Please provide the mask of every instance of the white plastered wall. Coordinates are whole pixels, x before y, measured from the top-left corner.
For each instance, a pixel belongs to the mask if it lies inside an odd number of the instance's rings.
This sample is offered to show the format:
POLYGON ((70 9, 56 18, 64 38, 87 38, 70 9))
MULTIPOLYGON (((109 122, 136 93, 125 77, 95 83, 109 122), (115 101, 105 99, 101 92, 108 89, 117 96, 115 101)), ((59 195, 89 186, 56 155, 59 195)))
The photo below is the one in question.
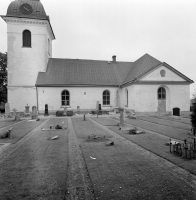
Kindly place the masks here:
POLYGON ((96 109, 97 102, 98 100, 102 107, 102 109, 111 109, 116 106, 116 94, 117 88, 113 87, 62 87, 39 87, 38 90, 38 104, 39 112, 43 112, 45 108, 45 104, 48 104, 49 111, 55 111, 60 110, 62 109, 61 100, 61 95, 62 91, 67 90, 70 92, 70 109, 75 110, 77 110, 77 106, 79 106, 81 110, 92 110, 96 109), (102 95, 104 90, 109 90, 110 92, 110 105, 108 106, 103 106, 103 100, 102 95))
MULTIPOLYGON (((135 110, 135 112, 157 112, 158 103, 157 92, 159 87, 164 87, 166 90, 166 111, 168 112, 172 112, 173 107, 178 107, 182 111, 189 111, 190 107, 190 99, 189 101, 190 93, 190 88, 189 84, 185 85, 173 84, 146 84, 148 85, 142 84, 135 84, 126 87, 128 90, 129 95, 128 102, 128 109, 135 110)), ((121 106, 125 106, 126 105, 126 101, 124 98, 121 102, 121 106)), ((121 97, 125 97, 125 88, 123 88, 121 93, 122 93, 121 97)))
POLYGON ((30 112, 32 108, 32 106, 36 106, 37 108, 36 92, 36 88, 30 87, 28 88, 27 86, 26 88, 22 87, 9 87, 8 90, 8 101, 10 105, 10 110, 11 112, 14 108, 18 111, 16 112, 24 112, 25 110, 25 106, 28 104, 30 107, 30 112))
POLYGON ((48 22, 44 21, 31 19, 26 19, 11 18, 4 20, 7 22, 7 26, 8 60, 8 102, 10 105, 11 111, 14 107, 20 112, 24 111, 25 105, 29 102, 33 105, 37 104, 36 98, 35 85, 38 73, 46 71, 48 60, 52 55, 52 37, 49 26, 48 22), (31 33, 31 47, 29 48, 23 47, 22 34, 24 30, 29 30, 31 33), (48 47, 48 40, 50 40, 50 47, 48 47))

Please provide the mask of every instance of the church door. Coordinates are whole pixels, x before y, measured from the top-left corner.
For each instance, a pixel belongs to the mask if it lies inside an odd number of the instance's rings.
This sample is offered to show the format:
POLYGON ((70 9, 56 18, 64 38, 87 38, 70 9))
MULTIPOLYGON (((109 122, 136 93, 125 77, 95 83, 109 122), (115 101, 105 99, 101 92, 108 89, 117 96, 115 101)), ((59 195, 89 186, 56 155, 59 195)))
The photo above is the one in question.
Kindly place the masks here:
POLYGON ((161 87, 158 89, 158 113, 161 114, 166 113, 166 92, 165 88, 161 87))

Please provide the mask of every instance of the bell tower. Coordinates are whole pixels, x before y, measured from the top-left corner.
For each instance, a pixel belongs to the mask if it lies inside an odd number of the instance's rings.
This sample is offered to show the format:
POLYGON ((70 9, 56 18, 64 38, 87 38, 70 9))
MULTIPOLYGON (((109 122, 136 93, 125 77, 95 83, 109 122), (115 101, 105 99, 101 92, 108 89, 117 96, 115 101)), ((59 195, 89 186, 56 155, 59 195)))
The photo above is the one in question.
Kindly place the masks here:
POLYGON ((24 111, 27 103, 30 106, 37 106, 37 95, 35 83, 39 72, 45 72, 47 67, 48 60, 52 55, 52 42, 55 38, 49 18, 46 14, 44 8, 42 4, 39 0, 14 0, 8 7, 6 16, 1 16, 7 24, 7 42, 8 64, 8 103, 10 103, 10 109, 16 108, 20 112, 24 111))

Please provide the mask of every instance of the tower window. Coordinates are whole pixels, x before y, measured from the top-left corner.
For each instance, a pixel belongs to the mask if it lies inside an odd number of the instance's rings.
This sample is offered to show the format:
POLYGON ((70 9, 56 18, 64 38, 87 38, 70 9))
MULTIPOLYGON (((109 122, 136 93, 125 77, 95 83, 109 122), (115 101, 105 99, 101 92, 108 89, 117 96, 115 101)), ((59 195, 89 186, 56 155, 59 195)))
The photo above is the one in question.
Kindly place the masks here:
POLYGON ((25 30, 24 32, 23 30, 23 47, 31 47, 31 32, 29 30, 25 30))

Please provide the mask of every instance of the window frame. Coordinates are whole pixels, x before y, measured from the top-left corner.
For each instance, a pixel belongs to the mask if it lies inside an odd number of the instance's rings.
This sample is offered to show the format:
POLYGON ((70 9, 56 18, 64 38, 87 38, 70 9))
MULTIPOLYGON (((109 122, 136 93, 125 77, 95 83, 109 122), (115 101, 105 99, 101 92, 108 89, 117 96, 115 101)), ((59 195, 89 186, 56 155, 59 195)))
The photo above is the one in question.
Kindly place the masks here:
POLYGON ((69 90, 63 90, 61 93, 61 106, 66 106, 64 107, 69 106, 70 106, 70 94, 69 90), (63 104, 63 102, 66 102, 66 103, 63 104), (67 100, 69 103, 67 104, 67 100), (66 92, 65 93, 65 94, 62 93, 66 92), (67 91, 68 94, 66 94, 67 91), (64 99, 62 98, 65 97, 64 99), (68 100, 67 98, 68 96, 68 100))
POLYGON ((102 105, 105 106, 110 106, 110 91, 108 90, 104 90, 102 94, 102 105), (109 92, 106 94, 104 94, 105 92, 109 92))
POLYGON ((157 92, 157 96, 158 100, 166 100, 166 89, 163 87, 159 87, 157 92))
POLYGON ((31 48, 32 46, 32 36, 30 35, 32 35, 30 30, 26 29, 25 29, 22 34, 22 47, 27 48, 31 48))

